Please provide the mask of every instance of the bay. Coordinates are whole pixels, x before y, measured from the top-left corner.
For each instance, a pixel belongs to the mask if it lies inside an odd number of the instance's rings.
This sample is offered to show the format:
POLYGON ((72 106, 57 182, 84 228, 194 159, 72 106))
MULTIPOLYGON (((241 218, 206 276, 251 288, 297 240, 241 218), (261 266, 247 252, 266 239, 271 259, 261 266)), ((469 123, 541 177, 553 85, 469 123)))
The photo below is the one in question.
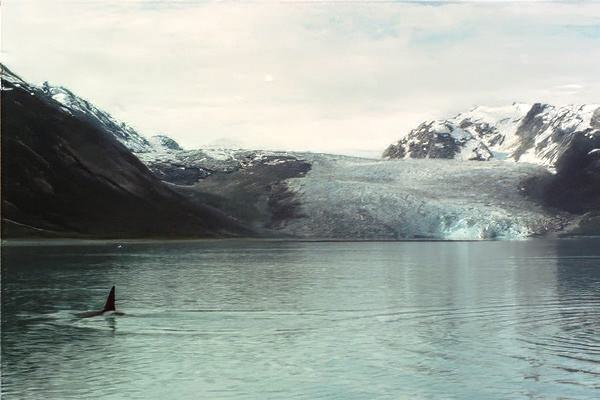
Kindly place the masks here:
POLYGON ((2 253, 2 399, 11 399, 403 399, 599 398, 600 392, 600 239, 594 238, 509 241, 459 242, 312 242, 222 240, 175 242, 85 242, 79 241, 3 242, 2 253), (77 319, 74 313, 101 308, 112 284, 117 285, 117 307, 127 315, 77 319))

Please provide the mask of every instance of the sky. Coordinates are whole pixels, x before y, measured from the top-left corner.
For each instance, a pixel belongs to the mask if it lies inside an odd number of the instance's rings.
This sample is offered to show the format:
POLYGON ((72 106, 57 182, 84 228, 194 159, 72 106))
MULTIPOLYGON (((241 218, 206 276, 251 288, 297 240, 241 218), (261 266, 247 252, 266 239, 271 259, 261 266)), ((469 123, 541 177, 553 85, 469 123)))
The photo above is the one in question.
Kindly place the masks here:
POLYGON ((392 143, 426 120, 450 117, 478 105, 503 106, 516 102, 561 104, 600 103, 600 0, 578 1, 389 1, 310 0, 298 1, 102 0, 3 0, 1 8, 1 61, 29 83, 61 85, 136 128, 141 135, 167 134, 188 149, 219 146, 261 149, 324 152, 377 157, 392 143))

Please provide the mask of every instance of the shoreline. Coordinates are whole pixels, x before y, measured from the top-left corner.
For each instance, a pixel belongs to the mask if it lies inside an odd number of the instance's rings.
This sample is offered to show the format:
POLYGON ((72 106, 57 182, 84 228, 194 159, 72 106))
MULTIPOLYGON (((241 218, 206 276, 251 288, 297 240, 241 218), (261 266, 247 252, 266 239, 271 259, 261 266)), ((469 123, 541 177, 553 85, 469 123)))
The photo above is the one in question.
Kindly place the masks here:
POLYGON ((84 239, 78 238, 27 238, 1 239, 1 245, 10 247, 43 246, 59 246, 108 245, 114 245, 127 244, 134 245, 138 244, 181 243, 193 243, 262 242, 303 243, 375 243, 388 242, 392 243, 396 242, 400 243, 427 242, 446 242, 450 243, 473 242, 508 242, 538 240, 577 239, 586 239, 600 238, 600 236, 588 235, 560 235, 562 236, 540 237, 531 237, 519 239, 463 239, 457 240, 433 238, 413 238, 391 239, 345 239, 323 238, 319 239, 297 238, 202 238, 174 239, 162 238, 117 239, 89 238, 84 239))

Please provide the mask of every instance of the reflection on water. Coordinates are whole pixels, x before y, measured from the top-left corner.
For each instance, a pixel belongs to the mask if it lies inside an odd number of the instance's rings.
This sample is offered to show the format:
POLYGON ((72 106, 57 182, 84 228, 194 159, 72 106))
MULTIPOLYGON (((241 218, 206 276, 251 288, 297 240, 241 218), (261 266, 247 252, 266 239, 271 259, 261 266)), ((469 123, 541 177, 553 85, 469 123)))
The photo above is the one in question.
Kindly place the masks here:
POLYGON ((154 243, 55 244, 41 246, 33 243, 3 246, 2 283, 2 392, 5 399, 125 398, 129 399, 320 398, 366 399, 429 398, 596 398, 600 385, 600 239, 576 239, 555 241, 473 242, 296 243, 292 242, 224 241, 154 243), (111 285, 117 284, 117 307, 128 312, 123 316, 75 319, 74 312, 100 308, 111 285))

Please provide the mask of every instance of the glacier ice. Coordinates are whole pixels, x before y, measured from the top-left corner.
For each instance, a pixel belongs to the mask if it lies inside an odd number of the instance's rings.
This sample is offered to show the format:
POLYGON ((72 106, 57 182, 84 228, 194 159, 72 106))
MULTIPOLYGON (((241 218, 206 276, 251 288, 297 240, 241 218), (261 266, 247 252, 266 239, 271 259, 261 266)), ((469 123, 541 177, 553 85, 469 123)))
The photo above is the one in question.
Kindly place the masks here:
POLYGON ((456 240, 501 239, 517 239, 544 234, 557 229, 565 222, 565 216, 550 213, 524 197, 522 181, 548 172, 541 166, 500 162, 477 163, 446 160, 417 159, 378 161, 348 157, 305 154, 305 158, 312 163, 312 169, 304 178, 295 178, 288 181, 289 188, 302 200, 304 218, 288 221, 284 231, 293 235, 317 239, 379 239, 424 238, 456 240))

